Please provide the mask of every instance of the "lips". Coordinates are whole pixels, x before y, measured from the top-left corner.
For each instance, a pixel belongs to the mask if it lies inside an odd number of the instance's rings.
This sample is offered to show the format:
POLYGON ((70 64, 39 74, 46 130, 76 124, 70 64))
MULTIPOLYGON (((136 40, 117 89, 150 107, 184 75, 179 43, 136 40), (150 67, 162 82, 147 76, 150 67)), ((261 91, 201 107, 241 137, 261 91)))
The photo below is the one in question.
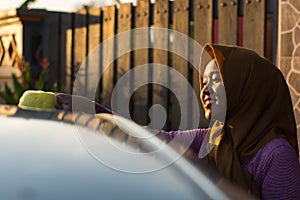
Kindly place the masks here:
POLYGON ((209 96, 205 96, 203 99, 204 104, 203 102, 204 106, 203 104, 204 108, 210 108, 211 105, 215 102, 216 102, 216 99, 210 98, 209 96))

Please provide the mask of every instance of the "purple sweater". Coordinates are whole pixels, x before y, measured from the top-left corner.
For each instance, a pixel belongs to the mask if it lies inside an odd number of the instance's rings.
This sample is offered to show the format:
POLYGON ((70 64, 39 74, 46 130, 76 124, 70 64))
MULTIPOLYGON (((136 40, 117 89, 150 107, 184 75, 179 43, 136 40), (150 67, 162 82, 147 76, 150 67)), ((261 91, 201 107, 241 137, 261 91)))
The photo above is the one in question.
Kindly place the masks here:
MULTIPOLYGON (((253 175, 253 179, 257 182, 261 190, 261 198, 266 200, 271 199, 289 199, 293 200, 300 199, 300 167, 298 158, 294 150, 288 142, 285 139, 279 138, 270 141, 262 148, 258 152, 249 162, 243 164, 243 168, 253 175)), ((193 130, 179 131, 174 131, 168 132, 164 131, 160 131, 160 133, 173 138, 178 134, 180 134, 182 142, 189 141, 190 137, 195 137, 190 147, 192 149, 198 154, 200 148, 203 140, 209 129, 191 129, 193 130)), ((95 103, 96 113, 112 113, 110 110, 95 103)))
MULTIPOLYGON (((249 162, 243 164, 243 168, 245 169, 253 175, 253 179, 257 182, 261 190, 261 199, 289 199, 293 200, 300 199, 300 168, 299 161, 296 154, 294 150, 291 146, 286 140, 282 138, 278 138, 270 141, 262 148, 258 152, 249 162)), ((160 131, 160 133, 168 136, 171 138, 178 134, 182 135, 183 140, 192 136, 196 135, 190 147, 198 154, 202 142, 204 138, 207 133, 207 129, 192 129, 194 130, 180 131, 174 131, 168 132, 164 131, 160 131)))

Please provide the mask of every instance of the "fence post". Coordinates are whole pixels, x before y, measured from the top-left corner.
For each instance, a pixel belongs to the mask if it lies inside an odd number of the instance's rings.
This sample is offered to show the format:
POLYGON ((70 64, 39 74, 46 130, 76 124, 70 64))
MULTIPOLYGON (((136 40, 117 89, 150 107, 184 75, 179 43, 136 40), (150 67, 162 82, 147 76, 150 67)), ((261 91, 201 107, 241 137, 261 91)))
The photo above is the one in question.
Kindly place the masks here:
POLYGON ((265 0, 260 0, 262 1, 245 1, 244 5, 243 26, 243 46, 252 49, 262 56, 266 55, 265 54, 265 22, 266 16, 265 9, 266 11, 265 4, 265 0))
MULTIPOLYGON (((202 46, 209 42, 213 42, 213 9, 214 5, 213 0, 195 0, 194 3, 194 28, 193 32, 194 40, 200 44, 201 45, 201 49, 194 48, 193 53, 194 54, 193 58, 198 60, 193 60, 194 65, 198 68, 197 69, 193 69, 193 86, 195 93, 198 98, 198 102, 200 113, 200 122, 199 126, 203 127, 207 127, 208 126, 208 122, 204 119, 204 113, 203 109, 201 105, 200 97, 199 78, 199 67, 198 69, 199 64, 201 51, 200 53, 199 50, 202 51, 202 46)), ((190 113, 193 115, 193 119, 195 114, 196 113, 190 113)), ((196 109, 191 109, 194 110, 196 109)))
MULTIPOLYGON (((133 120, 140 124, 145 125, 148 123, 148 106, 149 102, 148 85, 146 85, 139 88, 135 92, 132 98, 134 103, 133 112, 133 120)), ((150 6, 150 0, 139 0, 136 7, 135 14, 135 28, 149 28, 150 6)), ((141 65, 148 64, 149 62, 149 49, 140 49, 134 51, 134 67, 137 67, 141 65)), ((149 39, 149 31, 145 30, 146 31, 139 31, 135 32, 134 40, 135 48, 141 43, 146 46, 150 46, 149 39)), ((138 75, 134 73, 133 82, 133 89, 138 84, 139 80, 147 80, 149 83, 149 71, 143 71, 143 74, 139 73, 138 75)))
POLYGON ((105 6, 104 9, 103 14, 104 12, 103 21, 103 45, 103 68, 104 72, 102 77, 103 81, 102 80, 103 96, 103 105, 104 105, 110 108, 111 106, 111 95, 114 85, 114 62, 113 62, 115 50, 115 43, 113 39, 110 38, 113 37, 115 33, 115 14, 116 10, 115 6, 105 6))
POLYGON ((237 45, 238 43, 238 4, 237 0, 220 0, 218 6, 218 12, 219 16, 218 17, 218 37, 219 41, 218 42, 222 44, 237 45))
MULTIPOLYGON (((174 52, 177 52, 177 54, 173 53, 172 56, 172 67, 180 73, 184 77, 185 81, 189 82, 189 65, 187 59, 189 55, 189 42, 187 38, 189 35, 189 13, 190 9, 189 4, 189 0, 174 0, 173 15, 173 30, 179 32, 185 35, 185 37, 180 37, 179 34, 174 34, 173 46, 174 52)), ((189 126, 189 116, 190 112, 188 100, 189 94, 188 88, 184 84, 179 81, 178 77, 171 77, 170 84, 172 89, 176 91, 177 94, 181 94, 176 96, 172 95, 171 97, 172 112, 172 122, 171 127, 173 131, 179 128, 179 124, 182 124, 182 129, 187 129, 189 126), (180 112, 182 109, 183 113, 180 112)))
POLYGON ((87 26, 88 28, 87 32, 88 36, 87 42, 88 46, 88 54, 86 62, 86 72, 87 78, 86 82, 87 86, 87 93, 94 96, 89 96, 89 99, 90 98, 98 102, 99 102, 100 98, 99 89, 101 72, 102 72, 101 65, 101 57, 100 59, 101 51, 100 45, 101 33, 101 8, 88 8, 88 20, 87 18, 88 24, 87 26))
MULTIPOLYGON (((127 72, 131 69, 131 52, 132 39, 131 35, 132 21, 132 3, 127 3, 125 4, 121 4, 118 10, 118 18, 117 31, 119 35, 117 38, 117 64, 116 77, 117 81, 127 72)), ((130 109, 131 105, 124 105, 125 98, 129 103, 130 95, 132 92, 131 84, 132 78, 132 74, 129 74, 130 80, 125 82, 124 84, 118 84, 118 87, 113 90, 117 98, 114 100, 115 110, 114 111, 122 115, 126 113, 130 109)))
MULTIPOLYGON (((166 111, 167 116, 170 108, 168 102, 168 92, 167 88, 166 88, 154 83, 158 82, 164 82, 164 84, 168 86, 169 81, 168 72, 163 72, 159 67, 159 65, 163 65, 168 66, 168 58, 169 54, 167 50, 169 49, 169 35, 167 30, 169 26, 169 0, 156 0, 154 7, 154 27, 158 28, 162 28, 166 29, 165 31, 158 31, 154 32, 153 37, 153 58, 154 68, 152 74, 152 80, 154 84, 153 87, 152 97, 153 105, 156 104, 163 106, 166 111)), ((151 124, 152 128, 156 129, 160 129, 162 128, 167 129, 167 120, 164 125, 160 122, 161 117, 152 117, 151 124)), ((155 115, 155 113, 150 113, 151 117, 155 115)))
POLYGON ((73 88, 73 92, 74 92, 81 95, 86 94, 86 72, 86 65, 82 62, 85 60, 87 51, 87 41, 86 43, 87 35, 86 18, 87 16, 86 9, 80 9, 74 16, 74 54, 73 63, 74 71, 73 78, 76 78, 76 85, 74 84, 73 88))

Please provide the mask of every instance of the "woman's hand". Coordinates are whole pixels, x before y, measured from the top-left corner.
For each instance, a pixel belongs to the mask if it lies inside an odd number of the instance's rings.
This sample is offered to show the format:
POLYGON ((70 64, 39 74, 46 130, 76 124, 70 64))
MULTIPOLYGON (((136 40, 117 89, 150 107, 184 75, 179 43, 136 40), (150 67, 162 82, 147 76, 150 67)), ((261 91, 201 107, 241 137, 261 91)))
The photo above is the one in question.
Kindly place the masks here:
POLYGON ((76 95, 72 95, 63 93, 56 93, 56 109, 60 109, 68 111, 82 112, 89 113, 95 113, 95 102, 85 97, 76 95), (72 107, 75 106, 74 108, 72 107))
POLYGON ((55 108, 57 109, 69 111, 72 111, 72 95, 63 93, 57 93, 55 94, 56 96, 56 104, 55 108))

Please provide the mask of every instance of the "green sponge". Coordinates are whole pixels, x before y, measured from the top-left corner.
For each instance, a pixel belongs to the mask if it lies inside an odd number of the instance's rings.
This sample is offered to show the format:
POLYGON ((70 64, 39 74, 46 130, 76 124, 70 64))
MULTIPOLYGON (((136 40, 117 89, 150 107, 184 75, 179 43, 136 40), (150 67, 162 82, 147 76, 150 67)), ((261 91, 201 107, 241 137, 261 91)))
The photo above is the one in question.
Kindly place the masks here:
POLYGON ((52 92, 47 92, 39 90, 28 90, 26 91, 25 91, 19 101, 19 102, 18 106, 23 109, 31 110, 46 111, 51 111, 55 110, 56 98, 55 94, 52 92))

